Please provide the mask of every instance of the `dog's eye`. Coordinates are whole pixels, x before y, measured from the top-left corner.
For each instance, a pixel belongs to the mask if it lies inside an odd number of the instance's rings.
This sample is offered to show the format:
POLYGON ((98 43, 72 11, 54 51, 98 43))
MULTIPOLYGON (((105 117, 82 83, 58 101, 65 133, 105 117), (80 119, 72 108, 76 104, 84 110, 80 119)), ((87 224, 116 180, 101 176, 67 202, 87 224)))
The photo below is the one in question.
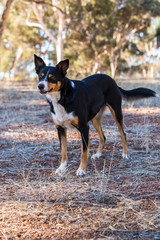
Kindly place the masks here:
POLYGON ((40 78, 44 77, 44 73, 41 73, 40 78))
POLYGON ((50 75, 49 73, 48 78, 52 80, 56 80, 55 75, 54 77, 51 73, 50 75))

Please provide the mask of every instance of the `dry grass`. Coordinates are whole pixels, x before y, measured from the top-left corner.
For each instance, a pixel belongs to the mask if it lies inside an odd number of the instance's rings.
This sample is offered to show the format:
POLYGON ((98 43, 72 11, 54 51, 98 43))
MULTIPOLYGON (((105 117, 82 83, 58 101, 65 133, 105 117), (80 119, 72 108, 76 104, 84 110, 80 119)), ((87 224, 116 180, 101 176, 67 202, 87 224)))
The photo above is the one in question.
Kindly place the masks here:
MULTIPOLYGON (((63 177, 59 177, 54 174, 60 160, 60 150, 56 131, 50 119, 49 108, 42 97, 37 94, 35 84, 19 82, 20 83, 3 83, 3 91, 1 91, 0 119, 1 123, 0 156, 0 239, 124 239, 160 239, 160 191, 159 182, 160 178, 159 159, 159 144, 160 140, 159 119, 159 104, 158 99, 152 99, 130 105, 124 103, 124 119, 129 148, 132 156, 131 160, 122 160, 121 155, 121 143, 119 133, 108 110, 103 120, 104 131, 107 139, 102 157, 95 161, 89 160, 88 169, 88 174, 82 178, 77 177, 75 173, 79 163, 80 155, 80 136, 76 131, 68 132, 68 150, 69 164, 67 172, 63 177)), ((90 156, 95 152, 98 144, 97 135, 91 125, 90 142, 90 156)), ((158 91, 160 87, 157 83, 149 87, 158 91)))

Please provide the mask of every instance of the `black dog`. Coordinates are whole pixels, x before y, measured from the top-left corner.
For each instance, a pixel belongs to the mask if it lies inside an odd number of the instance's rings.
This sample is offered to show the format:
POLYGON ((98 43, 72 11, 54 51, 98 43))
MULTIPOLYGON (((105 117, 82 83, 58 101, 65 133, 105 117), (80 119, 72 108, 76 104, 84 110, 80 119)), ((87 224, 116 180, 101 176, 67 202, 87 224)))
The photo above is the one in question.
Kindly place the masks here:
POLYGON ((81 81, 71 80, 66 77, 67 70, 69 66, 69 59, 65 60, 58 63, 55 67, 47 66, 41 58, 35 55, 35 68, 39 78, 38 88, 41 94, 45 94, 47 100, 50 105, 52 117, 58 131, 59 141, 60 139, 62 157, 60 166, 55 172, 61 174, 65 171, 67 164, 67 148, 66 129, 74 127, 80 131, 82 140, 81 155, 81 162, 76 175, 84 175, 86 172, 88 157, 89 129, 88 123, 91 119, 95 128, 99 135, 99 146, 96 154, 93 155, 92 158, 97 158, 101 156, 105 141, 105 137, 102 128, 101 123, 102 115, 106 106, 108 106, 114 118, 120 132, 123 146, 123 157, 128 159, 129 155, 125 134, 123 128, 123 119, 121 105, 122 98, 127 100, 153 97, 157 96, 155 92, 146 88, 138 88, 130 91, 126 91, 117 86, 116 82, 110 77, 104 74, 96 74, 86 78, 81 81))

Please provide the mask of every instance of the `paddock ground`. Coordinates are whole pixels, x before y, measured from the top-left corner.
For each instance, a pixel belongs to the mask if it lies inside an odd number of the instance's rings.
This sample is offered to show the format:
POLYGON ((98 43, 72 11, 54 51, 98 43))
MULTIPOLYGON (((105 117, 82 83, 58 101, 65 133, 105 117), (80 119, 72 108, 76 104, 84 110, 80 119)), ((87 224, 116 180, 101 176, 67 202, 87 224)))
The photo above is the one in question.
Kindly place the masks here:
MULTIPOLYGON (((0 101, 0 218, 0 239, 60 239, 128 239, 142 239, 147 240, 160 239, 160 102, 159 98, 154 98, 131 103, 123 103, 124 123, 131 159, 123 160, 120 135, 108 109, 107 108, 103 120, 103 127, 106 138, 105 148, 101 157, 95 161, 91 160, 91 155, 95 152, 98 145, 98 136, 90 123, 90 147, 88 168, 86 177, 77 177, 75 173, 80 161, 80 136, 78 132, 73 130, 68 132, 68 154, 69 164, 66 173, 60 177, 54 174, 60 162, 60 149, 56 129, 51 120, 48 105, 43 96, 39 95, 36 87, 37 83, 29 81, 1 82, 0 101)), ((136 81, 118 81, 119 86, 129 89, 140 86, 152 88, 160 94, 160 81, 136 81)))

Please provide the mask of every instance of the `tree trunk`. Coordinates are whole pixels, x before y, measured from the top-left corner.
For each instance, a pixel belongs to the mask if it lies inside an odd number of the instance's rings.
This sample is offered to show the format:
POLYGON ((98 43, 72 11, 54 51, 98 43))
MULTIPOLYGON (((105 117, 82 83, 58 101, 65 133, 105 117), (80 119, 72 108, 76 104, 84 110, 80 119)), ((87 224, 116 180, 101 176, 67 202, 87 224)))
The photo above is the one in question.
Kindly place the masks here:
POLYGON ((115 53, 113 49, 112 48, 110 55, 110 61, 111 75, 112 78, 115 78, 116 74, 116 73, 118 62, 119 55, 115 53))
POLYGON ((17 48, 15 60, 11 71, 11 77, 14 79, 16 77, 18 70, 17 72, 18 67, 18 63, 20 62, 23 52, 23 50, 22 46, 20 46, 17 48))
POLYGON ((59 23, 58 27, 58 31, 57 40, 56 48, 57 62, 61 61, 63 58, 64 41, 64 35, 63 37, 64 31, 64 27, 65 23, 64 18, 64 14, 62 12, 58 11, 59 20, 58 25, 59 23))
POLYGON ((7 18, 9 14, 9 12, 11 5, 14 0, 7 0, 4 10, 2 16, 0 23, 0 42, 1 44, 2 37, 6 24, 7 18))
POLYGON ((56 52, 57 62, 61 61, 63 59, 64 47, 65 30, 65 16, 63 12, 59 9, 60 3, 60 1, 58 0, 52 0, 52 3, 55 7, 56 5, 56 9, 54 6, 53 9, 54 10, 56 15, 57 15, 58 31, 56 39, 56 52))

